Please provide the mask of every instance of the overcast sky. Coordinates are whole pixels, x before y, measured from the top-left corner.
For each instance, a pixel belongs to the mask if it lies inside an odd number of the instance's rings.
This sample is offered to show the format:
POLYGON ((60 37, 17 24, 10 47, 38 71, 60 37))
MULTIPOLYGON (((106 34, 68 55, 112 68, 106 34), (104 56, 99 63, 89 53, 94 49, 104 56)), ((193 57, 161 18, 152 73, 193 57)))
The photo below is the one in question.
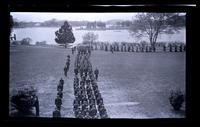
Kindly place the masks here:
POLYGON ((35 13, 29 12, 11 12, 11 14, 13 17, 14 18, 19 20, 17 21, 25 21, 29 22, 30 21, 37 22, 41 22, 55 18, 55 19, 60 20, 78 21, 84 21, 82 20, 93 21, 105 21, 113 19, 117 19, 130 20, 137 14, 135 13, 49 13, 39 12, 35 13))

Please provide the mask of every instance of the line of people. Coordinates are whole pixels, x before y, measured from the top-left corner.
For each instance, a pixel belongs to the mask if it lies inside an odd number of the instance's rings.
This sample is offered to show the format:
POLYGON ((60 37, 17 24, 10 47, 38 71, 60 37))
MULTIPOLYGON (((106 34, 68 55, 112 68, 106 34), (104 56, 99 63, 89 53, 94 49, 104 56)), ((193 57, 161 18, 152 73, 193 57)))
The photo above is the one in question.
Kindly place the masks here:
MULTIPOLYGON (((61 117, 61 113, 60 112, 62 104, 63 92, 63 90, 64 80, 61 78, 57 87, 57 98, 56 96, 55 103, 56 107, 54 111, 53 112, 53 117, 61 117)), ((68 54, 67 59, 64 69, 64 74, 66 78, 67 76, 67 74, 69 70, 70 62, 70 54, 69 56, 68 54)))
POLYGON ((63 94, 63 90, 64 80, 61 78, 58 85, 57 86, 57 96, 55 100, 55 103, 56 107, 54 111, 53 112, 53 117, 61 117, 61 113, 60 113, 62 102, 63 94))
POLYGON ((73 104, 74 108, 74 113, 76 118, 94 119, 101 118, 108 118, 107 112, 104 105, 103 100, 103 99, 97 85, 97 82, 96 82, 98 78, 97 73, 99 73, 98 69, 96 69, 96 73, 95 77, 92 69, 92 65, 90 61, 90 57, 91 53, 90 49, 87 47, 79 47, 78 49, 78 53, 75 62, 74 71, 75 75, 74 82, 74 93, 75 99, 73 104))
POLYGON ((150 46, 147 42, 143 43, 130 43, 124 42, 120 43, 114 42, 116 43, 110 43, 102 42, 100 43, 95 43, 91 45, 92 49, 99 50, 111 51, 112 53, 115 52, 155 52, 159 51, 168 52, 182 52, 186 51, 186 45, 183 43, 157 43, 156 42, 155 47, 150 46))

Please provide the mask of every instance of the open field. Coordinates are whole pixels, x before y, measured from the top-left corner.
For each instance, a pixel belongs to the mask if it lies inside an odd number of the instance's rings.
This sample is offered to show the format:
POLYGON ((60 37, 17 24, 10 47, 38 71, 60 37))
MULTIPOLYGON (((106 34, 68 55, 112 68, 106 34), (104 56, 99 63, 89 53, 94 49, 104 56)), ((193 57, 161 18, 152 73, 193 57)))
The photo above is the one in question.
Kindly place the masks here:
MULTIPOLYGON (((113 55, 111 52, 99 51, 93 51, 91 58, 93 69, 98 68, 100 73, 98 81, 98 85, 104 100, 104 103, 110 118, 177 118, 184 117, 185 107, 184 105, 181 112, 174 112, 168 100, 171 89, 182 89, 185 93, 185 52, 150 53, 120 52, 115 52, 113 55)), ((55 107, 54 102, 57 92, 57 85, 61 77, 63 78, 65 82, 63 92, 63 103, 61 111, 61 115, 64 117, 74 117, 73 108, 74 93, 73 89, 74 67, 74 60, 76 55, 71 55, 71 50, 62 48, 51 47, 45 48, 34 46, 19 46, 10 48, 10 97, 13 93, 13 90, 18 87, 23 87, 23 83, 28 82, 34 84, 38 91, 38 95, 40 104, 40 117, 52 117, 52 113, 55 107), (67 58, 67 54, 71 56, 71 62, 68 77, 64 77, 64 73, 63 69, 67 58)))

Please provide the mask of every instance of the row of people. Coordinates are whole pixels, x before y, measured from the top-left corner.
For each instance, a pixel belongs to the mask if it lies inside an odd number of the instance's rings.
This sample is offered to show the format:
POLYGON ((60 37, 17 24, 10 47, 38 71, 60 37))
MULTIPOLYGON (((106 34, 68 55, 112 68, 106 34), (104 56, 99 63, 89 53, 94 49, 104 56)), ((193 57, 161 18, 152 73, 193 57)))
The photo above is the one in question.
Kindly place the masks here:
POLYGON ((117 51, 120 52, 118 51, 125 52, 152 52, 157 51, 157 48, 162 48, 163 46, 163 51, 166 52, 166 51, 173 52, 173 51, 176 52, 181 52, 186 51, 185 48, 186 50, 186 45, 183 43, 157 43, 155 44, 155 48, 152 48, 147 42, 137 43, 113 43, 115 44, 103 43, 104 42, 97 44, 94 43, 91 47, 92 47, 91 49, 100 50, 111 51, 112 53, 117 51), (173 48, 174 48, 174 50, 170 50, 170 47, 173 48), (169 50, 164 50, 164 48, 169 49, 169 50), (177 51, 175 50, 177 47, 177 51))
MULTIPOLYGON (((61 113, 60 112, 62 104, 63 92, 63 90, 64 80, 61 78, 58 85, 57 86, 57 96, 55 100, 55 103, 56 107, 54 111, 53 112, 53 117, 61 117, 61 113)), ((67 72, 69 71, 70 61, 70 57, 71 56, 67 55, 67 59, 64 69, 64 74, 67 78, 67 72)))
POLYGON ((97 105, 99 113, 101 118, 106 118, 108 117, 103 102, 103 98, 102 98, 97 86, 98 85, 93 85, 93 88, 90 86, 83 87, 79 89, 79 87, 75 88, 75 93, 74 108, 75 115, 76 114, 80 111, 77 109, 81 108, 84 113, 85 108, 88 107, 96 107, 96 105, 97 105))
POLYGON ((62 102, 63 94, 63 90, 64 80, 61 78, 58 85, 57 86, 57 96, 55 100, 55 103, 56 107, 54 111, 53 112, 53 117, 61 117, 61 113, 60 113, 62 102))
MULTIPOLYGON (((75 98, 74 103, 74 109, 75 117, 78 118, 108 118, 108 116, 105 108, 103 104, 103 100, 99 91, 98 88, 96 81, 98 77, 98 72, 97 68, 96 70, 93 74, 91 62, 89 61, 90 54, 86 51, 85 52, 83 47, 81 47, 81 50, 80 52, 78 47, 78 51, 77 57, 75 61, 75 67, 74 71, 75 75, 74 82, 74 94, 75 98), (79 79, 78 77, 80 77, 80 81, 79 79), (95 72, 95 77, 94 75, 95 72)), ((87 46, 85 50, 89 50, 88 49, 87 46)))
POLYGON ((79 85, 79 79, 76 75, 75 77, 74 82, 74 93, 75 97, 74 104, 74 109, 75 117, 78 118, 98 118, 97 113, 96 105, 95 102, 95 98, 93 94, 92 89, 90 85, 88 80, 84 81, 81 80, 79 85))
POLYGON ((77 49, 78 50, 78 54, 88 54, 86 53, 91 54, 91 46, 78 46, 77 49))

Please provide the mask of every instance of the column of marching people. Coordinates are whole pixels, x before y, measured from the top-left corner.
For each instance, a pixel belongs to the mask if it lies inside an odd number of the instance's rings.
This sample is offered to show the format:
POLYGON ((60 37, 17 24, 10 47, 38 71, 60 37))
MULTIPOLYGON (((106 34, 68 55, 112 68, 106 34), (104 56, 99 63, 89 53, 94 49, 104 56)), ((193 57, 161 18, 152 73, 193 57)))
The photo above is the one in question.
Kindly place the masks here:
POLYGON ((103 100, 103 99, 97 85, 98 75, 99 72, 97 68, 95 71, 95 76, 92 69, 92 65, 90 61, 90 59, 91 51, 89 47, 83 46, 81 48, 81 46, 77 48, 78 52, 78 53, 75 60, 74 69, 74 95, 75 97, 73 105, 74 107, 73 106, 74 113, 76 118, 93 119, 108 118, 107 112, 104 105, 103 100))
MULTIPOLYGON (((61 111, 60 113, 62 104, 63 93, 63 90, 64 80, 61 78, 58 85, 57 86, 57 96, 55 100, 55 103, 56 107, 54 111, 53 112, 53 117, 61 117, 61 111)), ((67 77, 67 73, 69 69, 70 63, 70 57, 68 54, 67 59, 64 69, 64 73, 65 77, 67 77)))

